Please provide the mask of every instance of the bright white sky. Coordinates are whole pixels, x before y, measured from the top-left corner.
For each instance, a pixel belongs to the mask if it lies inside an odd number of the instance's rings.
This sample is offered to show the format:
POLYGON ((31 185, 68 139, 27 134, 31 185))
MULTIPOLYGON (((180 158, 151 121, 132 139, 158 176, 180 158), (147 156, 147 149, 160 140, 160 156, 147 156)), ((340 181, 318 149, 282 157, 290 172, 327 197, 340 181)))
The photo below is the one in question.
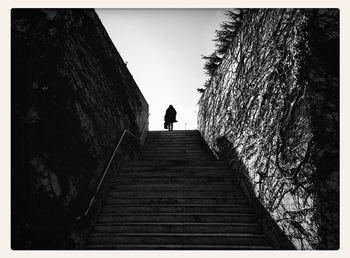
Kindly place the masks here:
POLYGON ((201 59, 201 55, 210 55, 215 49, 213 40, 215 36, 215 29, 219 29, 219 24, 226 20, 223 9, 96 9, 97 13, 120 54, 127 65, 137 84, 149 104, 149 130, 162 130, 163 126, 165 110, 171 104, 176 109, 178 123, 174 123, 174 129, 184 130, 186 122, 186 129, 197 129, 197 105, 200 95, 196 89, 201 88, 207 78, 203 71, 204 60, 201 59))

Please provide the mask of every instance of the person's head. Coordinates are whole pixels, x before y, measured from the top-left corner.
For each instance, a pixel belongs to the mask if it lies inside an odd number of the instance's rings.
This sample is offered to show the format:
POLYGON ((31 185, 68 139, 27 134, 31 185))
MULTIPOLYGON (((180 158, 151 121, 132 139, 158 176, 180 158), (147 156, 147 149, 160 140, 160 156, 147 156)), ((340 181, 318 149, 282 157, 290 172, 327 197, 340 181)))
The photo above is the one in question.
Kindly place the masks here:
POLYGON ((169 108, 173 108, 173 106, 171 105, 169 105, 169 108))

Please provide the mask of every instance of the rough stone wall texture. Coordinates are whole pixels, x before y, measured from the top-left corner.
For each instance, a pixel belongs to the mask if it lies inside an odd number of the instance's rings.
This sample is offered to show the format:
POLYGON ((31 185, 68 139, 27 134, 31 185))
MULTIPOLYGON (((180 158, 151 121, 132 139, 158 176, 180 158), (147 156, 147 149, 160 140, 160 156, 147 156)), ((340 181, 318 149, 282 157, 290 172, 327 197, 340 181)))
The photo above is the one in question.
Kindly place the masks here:
POLYGON ((198 127, 206 141, 215 152, 228 158, 237 157, 246 168, 242 170, 249 179, 257 197, 283 231, 298 249, 339 249, 339 50, 339 13, 337 9, 307 9, 257 9, 244 11, 242 24, 228 51, 199 102, 198 127))
MULTIPOLYGON (((12 249, 47 249, 74 248, 74 238, 68 240, 76 217, 82 214, 93 194, 104 170, 124 129, 127 129, 139 136, 148 117, 148 105, 108 35, 94 10, 63 10, 14 9, 11 14, 12 21, 11 28, 11 89, 12 159, 11 163, 12 207, 12 249)), ((138 144, 129 137, 122 145, 117 157, 134 158, 138 153, 138 144)), ((119 164, 112 163, 112 171, 119 164)))

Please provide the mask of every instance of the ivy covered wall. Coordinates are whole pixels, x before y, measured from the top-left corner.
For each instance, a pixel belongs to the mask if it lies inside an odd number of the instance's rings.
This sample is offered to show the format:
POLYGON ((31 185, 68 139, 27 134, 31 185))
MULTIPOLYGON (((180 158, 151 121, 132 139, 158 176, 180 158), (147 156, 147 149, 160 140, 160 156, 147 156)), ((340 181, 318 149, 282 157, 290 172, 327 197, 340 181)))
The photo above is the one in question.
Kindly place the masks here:
POLYGON ((217 67, 210 72, 210 77, 199 102, 198 127, 201 133, 212 149, 226 159, 239 161, 245 167, 236 169, 236 173, 244 173, 250 182, 256 196, 297 249, 339 249, 339 11, 335 9, 250 9, 241 11, 239 23, 231 37, 228 47, 217 67))

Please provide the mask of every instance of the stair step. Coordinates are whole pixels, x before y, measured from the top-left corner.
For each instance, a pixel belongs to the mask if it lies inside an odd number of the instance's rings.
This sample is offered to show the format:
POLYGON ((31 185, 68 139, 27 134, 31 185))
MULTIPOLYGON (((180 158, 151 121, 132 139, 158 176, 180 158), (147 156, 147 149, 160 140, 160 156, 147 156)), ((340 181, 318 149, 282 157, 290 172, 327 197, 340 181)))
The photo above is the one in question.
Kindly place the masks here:
POLYGON ((254 215, 250 213, 187 213, 123 213, 119 214, 111 213, 104 213, 99 216, 97 223, 110 222, 179 222, 208 222, 213 223, 222 222, 241 222, 239 223, 248 222, 255 222, 256 219, 254 215))
POLYGON ((199 143, 204 144, 204 140, 202 138, 193 136, 185 136, 175 135, 177 136, 164 137, 166 136, 151 137, 147 137, 145 141, 145 143, 152 143, 162 141, 174 141, 179 140, 185 142, 190 142, 190 141, 199 143))
POLYGON ((197 139, 201 139, 201 138, 199 134, 191 133, 171 133, 167 134, 149 134, 147 135, 147 139, 158 138, 166 138, 166 139, 174 137, 193 137, 197 139))
POLYGON ((212 157, 211 155, 207 153, 203 153, 177 152, 164 152, 166 151, 160 152, 155 152, 153 151, 148 153, 144 152, 141 156, 141 158, 160 158, 158 157, 167 158, 171 157, 184 158, 195 158, 193 159, 200 158, 207 158, 212 157))
POLYGON ((151 142, 168 141, 175 141, 177 140, 187 142, 191 141, 202 142, 203 140, 194 135, 192 136, 181 135, 177 135, 175 136, 149 136, 146 141, 147 143, 151 142))
POLYGON ((147 139, 150 139, 160 137, 164 138, 179 137, 193 137, 201 139, 201 138, 200 134, 196 133, 164 133, 157 133, 153 134, 153 133, 151 134, 147 134, 147 139))
POLYGON ((175 172, 169 171, 171 172, 163 171, 155 171, 146 173, 139 171, 132 171, 125 173, 121 173, 116 177, 115 178, 116 180, 120 178, 131 178, 135 177, 140 178, 174 178, 185 177, 183 178, 190 177, 202 177, 211 178, 224 177, 228 177, 232 176, 233 177, 229 172, 213 171, 183 171, 175 172))
POLYGON ((230 175, 234 174, 230 170, 222 166, 218 167, 213 166, 213 167, 185 167, 181 166, 173 167, 164 167, 158 166, 160 167, 142 167, 144 168, 136 167, 124 167, 120 169, 119 173, 124 173, 124 172, 128 173, 133 172, 140 172, 144 173, 151 172, 165 172, 163 171, 179 173, 184 172, 188 173, 191 172, 202 172, 221 173, 225 173, 229 175, 230 175))
POLYGON ((145 142, 147 143, 152 142, 158 142, 165 141, 163 142, 177 141, 177 140, 185 142, 193 141, 196 142, 203 142, 203 139, 199 137, 193 136, 178 135, 174 135, 172 136, 151 136, 147 137, 145 142))
POLYGON ((175 185, 169 184, 158 184, 160 185, 154 184, 126 184, 122 185, 116 183, 111 185, 110 190, 111 191, 134 191, 138 192, 145 191, 162 191, 164 188, 164 191, 169 191, 173 190, 178 191, 184 190, 185 191, 190 191, 188 190, 194 191, 198 190, 199 191, 221 191, 219 190, 228 191, 232 190, 231 191, 239 193, 242 193, 242 190, 237 186, 233 187, 232 185, 223 184, 211 185, 204 185, 204 186, 200 184, 194 185, 185 185, 173 184, 175 185))
POLYGON ((111 190, 163 190, 161 189, 168 190, 174 189, 195 190, 193 189, 200 190, 235 190, 240 191, 240 187, 236 184, 221 183, 215 184, 199 184, 195 185, 173 184, 123 184, 115 183, 111 185, 111 190))
POLYGON ((200 142, 183 142, 175 141, 173 142, 166 143, 160 142, 153 142, 145 143, 145 144, 142 150, 143 152, 147 150, 151 151, 152 150, 176 151, 186 150, 189 151, 204 151, 206 152, 210 150, 210 149, 206 147, 200 142))
POLYGON ((196 160, 199 161, 208 161, 215 160, 215 158, 213 157, 206 157, 201 155, 201 156, 196 157, 192 156, 173 156, 155 157, 145 157, 141 156, 139 160, 142 161, 172 161, 179 162, 196 160))
POLYGON ((208 153, 207 155, 203 154, 194 155, 190 154, 164 154, 166 153, 158 155, 159 154, 145 155, 141 155, 139 158, 140 161, 144 161, 142 160, 149 161, 156 161, 160 160, 161 161, 165 160, 169 161, 178 160, 180 161, 185 160, 215 160, 215 157, 211 156, 208 153))
POLYGON ((160 154, 167 153, 165 154, 181 153, 192 154, 211 155, 212 153, 206 150, 196 147, 188 148, 189 147, 183 148, 185 147, 177 148, 170 148, 172 149, 167 148, 163 147, 165 148, 150 148, 144 149, 142 150, 142 154, 160 154))
POLYGON ((212 197, 180 197, 182 198, 174 197, 165 197, 167 198, 160 197, 156 197, 152 198, 148 197, 127 197, 123 198, 108 198, 105 204, 205 204, 209 205, 216 204, 246 204, 248 203, 246 198, 238 197, 222 197, 218 198, 212 197))
POLYGON ((214 245, 249 245, 253 244, 256 245, 269 245, 267 238, 263 235, 245 233, 247 234, 240 233, 234 234, 225 233, 227 234, 214 234, 184 233, 107 233, 109 234, 101 233, 92 233, 89 237, 88 242, 95 244, 167 244, 199 244, 203 245, 207 244, 214 245))
POLYGON ((165 135, 182 134, 193 134, 200 135, 200 134, 198 130, 175 130, 171 131, 165 130, 157 130, 153 131, 149 131, 147 132, 147 136, 154 135, 165 135))
POLYGON ((197 190, 160 190, 134 191, 136 190, 130 191, 122 191, 112 190, 109 195, 111 198, 116 197, 150 197, 148 198, 160 197, 165 198, 170 197, 174 197, 178 198, 183 196, 190 197, 231 197, 229 196, 236 197, 240 197, 244 198, 244 194, 240 191, 236 191, 228 190, 230 191, 218 190, 205 190, 201 191, 197 190))
POLYGON ((186 148, 190 147, 191 148, 206 149, 202 142, 203 141, 195 140, 184 140, 175 139, 171 140, 159 140, 147 141, 145 142, 145 146, 152 148, 158 147, 161 148, 173 149, 180 148, 186 148))
POLYGON ((136 233, 140 232, 149 233, 252 233, 261 234, 261 228, 255 223, 161 223, 112 223, 96 224, 93 232, 98 233, 106 232, 125 233, 136 233))
POLYGON ((140 185, 138 186, 146 185, 144 186, 157 184, 170 185, 176 185, 181 184, 185 187, 201 187, 199 186, 208 187, 213 186, 213 187, 224 184, 224 185, 228 184, 232 184, 232 187, 239 187, 237 183, 234 178, 209 177, 198 177, 200 176, 195 177, 191 176, 192 177, 179 177, 175 178, 163 177, 158 177, 154 178, 150 177, 121 177, 119 176, 114 178, 112 185, 116 186, 133 185, 140 185))
POLYGON ((186 132, 170 131, 172 132, 167 131, 169 132, 157 133, 149 133, 147 134, 147 138, 158 137, 167 137, 165 138, 174 137, 182 137, 186 136, 191 137, 201 138, 200 134, 197 132, 186 132))
POLYGON ((205 144, 204 140, 201 138, 193 136, 176 136, 166 137, 162 136, 156 137, 151 136, 153 137, 147 137, 145 141, 146 145, 150 144, 151 143, 155 143, 163 141, 170 141, 174 142, 177 141, 177 140, 185 143, 192 142, 203 144, 205 144))
POLYGON ((142 152, 143 155, 155 155, 168 154, 166 155, 175 154, 196 154, 200 155, 207 154, 207 152, 203 150, 199 149, 189 149, 185 148, 179 149, 169 149, 163 148, 165 149, 149 149, 145 150, 145 148, 142 152))
POLYGON ((167 213, 176 212, 200 213, 204 212, 208 213, 217 212, 231 213, 229 212, 242 213, 246 213, 252 211, 248 205, 195 205, 194 204, 190 205, 132 205, 129 204, 125 205, 105 205, 102 210, 102 213, 111 213, 115 212, 121 213, 152 212, 156 213, 157 212, 167 213))
POLYGON ((148 145, 144 145, 142 152, 147 151, 163 151, 161 150, 168 151, 185 151, 183 150, 190 151, 205 151, 209 149, 203 148, 202 149, 203 145, 190 145, 186 144, 185 146, 162 146, 156 145, 152 146, 148 145))
POLYGON ((181 135, 193 135, 197 137, 200 137, 200 133, 196 130, 190 131, 189 130, 185 131, 186 130, 181 131, 175 130, 177 131, 162 131, 158 132, 154 131, 149 131, 147 135, 147 137, 158 136, 162 136, 162 135, 166 136, 181 135))
POLYGON ((209 166, 224 166, 228 167, 226 161, 218 160, 212 160, 210 161, 185 161, 181 162, 167 161, 126 161, 123 163, 123 167, 132 167, 137 166, 141 167, 146 166, 162 166, 166 167, 181 166, 209 166))
POLYGON ((188 186, 184 185, 174 184, 147 184, 149 185, 141 184, 129 184, 121 185, 116 183, 112 185, 111 192, 145 192, 150 193, 148 192, 160 193, 160 194, 173 192, 176 193, 186 193, 197 192, 202 194, 209 193, 220 192, 224 193, 228 192, 235 193, 242 193, 241 188, 237 184, 233 185, 222 184, 206 185, 201 184, 188 186))
MULTIPOLYGON (((233 184, 238 185, 233 175, 228 171, 193 171, 189 170, 185 171, 180 171, 182 170, 176 171, 177 170, 169 171, 158 170, 152 171, 144 171, 133 170, 129 171, 120 171, 118 175, 114 176, 113 182, 119 182, 120 179, 133 179, 137 178, 142 179, 148 179, 155 178, 153 179, 169 178, 178 179, 182 182, 178 184, 183 184, 182 188, 184 188, 184 181, 187 177, 190 180, 201 180, 201 183, 208 180, 214 180, 213 183, 216 181, 218 183, 223 182, 221 183, 227 182, 226 184, 235 183, 233 184)), ((206 188, 205 184, 203 184, 203 188, 206 188)), ((176 184, 174 183, 168 183, 171 184, 176 184)))
POLYGON ((177 143, 175 142, 170 144, 156 143, 149 143, 143 147, 142 151, 147 150, 155 150, 153 149, 162 150, 181 150, 185 149, 190 151, 191 150, 197 150, 195 151, 201 150, 206 152, 211 153, 208 148, 207 148, 201 143, 189 143, 191 142, 183 143, 177 143))
POLYGON ((228 172, 231 174, 233 173, 225 166, 182 166, 177 166, 170 167, 162 166, 142 166, 144 167, 137 166, 124 166, 121 168, 119 173, 123 172, 136 171, 148 172, 159 171, 165 171, 163 170, 170 171, 180 172, 183 171, 198 171, 223 172, 228 172))
POLYGON ((210 153, 207 148, 205 148, 199 143, 171 143, 167 144, 157 143, 153 143, 148 145, 142 149, 142 153, 146 152, 155 151, 164 151, 171 152, 182 151, 186 150, 188 152, 199 152, 210 153))
POLYGON ((176 177, 174 178, 161 176, 157 177, 126 177, 122 176, 124 177, 115 177, 113 180, 113 184, 153 184, 157 183, 162 184, 170 183, 179 184, 181 183, 185 185, 197 185, 204 184, 227 183, 234 183, 235 180, 232 178, 219 177, 215 176, 209 177, 210 176, 203 177, 199 176, 193 177, 195 176, 187 177, 176 177))
POLYGON ((145 147, 142 149, 142 153, 146 153, 153 152, 158 153, 163 151, 171 153, 177 152, 196 153, 206 153, 207 151, 207 149, 201 148, 203 147, 199 145, 195 146, 187 146, 187 143, 186 145, 180 146, 149 146, 145 147))
POLYGON ((204 245, 191 245, 187 244, 175 245, 167 245, 145 244, 91 244, 87 245, 86 249, 93 250, 272 250, 273 248, 268 245, 210 245, 212 244, 204 245))
POLYGON ((194 147, 204 148, 202 141, 198 140, 184 140, 175 139, 171 140, 161 140, 147 141, 144 143, 146 146, 153 147, 157 146, 162 147, 169 147, 167 148, 176 147, 185 147, 189 146, 194 147))
POLYGON ((205 145, 202 140, 194 140, 188 141, 184 140, 178 141, 179 140, 166 141, 159 141, 153 140, 155 141, 150 141, 146 140, 144 144, 145 147, 152 147, 169 148, 188 147, 194 147, 205 148, 205 145))

